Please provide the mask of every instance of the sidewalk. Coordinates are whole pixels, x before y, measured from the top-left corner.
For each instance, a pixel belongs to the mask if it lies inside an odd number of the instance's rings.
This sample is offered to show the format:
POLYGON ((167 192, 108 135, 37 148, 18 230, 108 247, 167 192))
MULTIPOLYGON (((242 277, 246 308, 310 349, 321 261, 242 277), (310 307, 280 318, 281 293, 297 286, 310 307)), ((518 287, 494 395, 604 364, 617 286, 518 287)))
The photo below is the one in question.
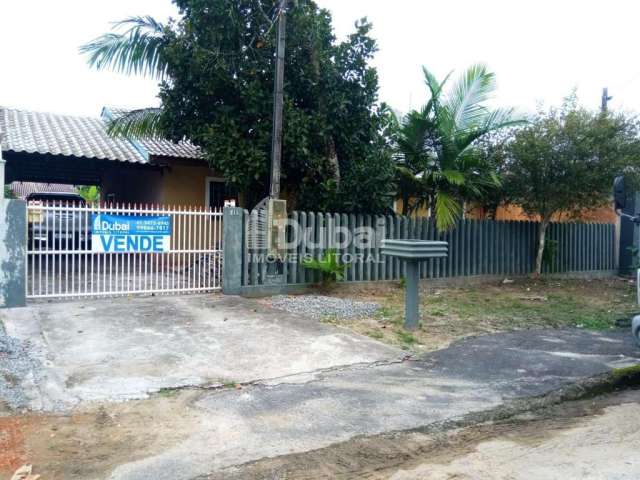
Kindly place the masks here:
POLYGON ((526 331, 485 336, 458 342, 449 348, 429 354, 420 359, 399 363, 362 365, 282 378, 268 383, 253 384, 242 389, 202 392, 189 406, 202 420, 184 440, 151 456, 118 466, 108 478, 129 480, 206 478, 210 474, 237 471, 232 467, 263 458, 313 450, 361 436, 428 427, 465 418, 470 420, 486 411, 517 402, 523 407, 527 401, 617 369, 640 364, 640 352, 627 331, 591 332, 579 330, 551 330, 547 331, 526 331))

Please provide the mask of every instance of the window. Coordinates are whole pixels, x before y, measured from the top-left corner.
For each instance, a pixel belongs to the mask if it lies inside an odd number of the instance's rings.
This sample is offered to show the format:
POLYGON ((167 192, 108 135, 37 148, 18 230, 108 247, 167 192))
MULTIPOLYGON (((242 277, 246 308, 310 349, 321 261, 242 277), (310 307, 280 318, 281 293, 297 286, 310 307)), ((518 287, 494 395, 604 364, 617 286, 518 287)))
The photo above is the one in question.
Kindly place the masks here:
POLYGON ((206 205, 211 208, 220 209, 224 207, 225 201, 234 200, 237 205, 238 199, 237 191, 233 188, 227 185, 223 179, 215 178, 207 178, 206 182, 206 205))

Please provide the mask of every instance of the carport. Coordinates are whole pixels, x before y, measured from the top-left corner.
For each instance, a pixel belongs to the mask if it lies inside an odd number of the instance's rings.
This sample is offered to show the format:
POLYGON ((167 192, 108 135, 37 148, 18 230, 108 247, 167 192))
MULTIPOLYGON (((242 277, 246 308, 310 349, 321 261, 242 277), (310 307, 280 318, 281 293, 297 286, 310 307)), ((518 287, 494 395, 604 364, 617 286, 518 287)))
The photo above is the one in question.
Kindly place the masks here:
MULTIPOLYGON (((152 164, 146 156, 129 140, 112 138, 107 134, 104 122, 100 118, 57 115, 47 113, 31 112, 0 107, 0 132, 2 132, 2 157, 6 161, 5 172, 5 182, 22 181, 79 185, 93 185, 104 187, 119 178, 149 176, 152 172, 159 176, 162 174, 162 165, 152 164)), ((133 190, 129 198, 118 198, 119 201, 140 201, 144 200, 133 190)), ((109 193, 107 188, 105 197, 109 193)))
POLYGON ((0 107, 0 125, 2 156, 5 162, 5 182, 17 181, 73 185, 93 185, 101 187, 101 203, 93 205, 61 199, 32 202, 26 207, 14 201, 16 227, 7 230, 28 232, 27 238, 14 239, 16 272, 8 277, 19 279, 12 291, 25 290, 27 299, 88 297, 123 295, 211 292, 221 289, 222 208, 204 208, 206 187, 215 174, 194 145, 187 142, 174 143, 166 139, 134 140, 109 136, 104 118, 84 117, 25 111, 0 107), (139 244, 147 247, 108 250, 116 244, 108 234, 102 234, 107 249, 92 248, 91 241, 94 220, 110 223, 127 222, 147 228, 152 224, 168 227, 161 249, 151 249, 149 237, 139 244), (26 266, 18 265, 26 245, 26 266), (22 227, 27 218, 27 228, 22 227))

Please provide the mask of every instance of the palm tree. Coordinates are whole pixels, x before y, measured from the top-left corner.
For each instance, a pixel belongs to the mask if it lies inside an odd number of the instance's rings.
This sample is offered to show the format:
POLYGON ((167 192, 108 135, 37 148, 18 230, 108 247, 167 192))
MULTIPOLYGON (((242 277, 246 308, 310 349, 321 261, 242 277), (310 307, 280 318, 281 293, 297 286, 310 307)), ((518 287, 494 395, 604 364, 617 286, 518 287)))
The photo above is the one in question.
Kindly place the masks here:
POLYGON ((421 110, 409 112, 398 127, 395 141, 398 154, 405 161, 398 163, 396 179, 401 186, 409 186, 415 202, 407 207, 409 211, 423 205, 429 208, 439 230, 447 230, 453 227, 456 221, 461 215, 464 202, 479 198, 486 190, 499 187, 499 179, 486 165, 476 147, 477 141, 489 133, 507 127, 524 123, 519 119, 514 119, 513 109, 489 109, 485 104, 495 91, 495 74, 487 70, 486 66, 479 64, 468 68, 445 93, 444 89, 451 75, 450 74, 440 83, 431 72, 423 68, 426 83, 431 95, 429 101, 421 110))
MULTIPOLYGON (((166 79, 167 64, 164 59, 166 43, 167 27, 149 16, 143 17, 131 17, 114 24, 113 31, 103 35, 80 47, 80 53, 88 55, 88 65, 99 70, 109 69, 121 73, 147 76, 160 80, 166 79)), ((111 135, 129 137, 153 137, 162 135, 160 124, 161 110, 157 108, 146 108, 131 111, 110 120, 108 124, 108 131, 111 135)))

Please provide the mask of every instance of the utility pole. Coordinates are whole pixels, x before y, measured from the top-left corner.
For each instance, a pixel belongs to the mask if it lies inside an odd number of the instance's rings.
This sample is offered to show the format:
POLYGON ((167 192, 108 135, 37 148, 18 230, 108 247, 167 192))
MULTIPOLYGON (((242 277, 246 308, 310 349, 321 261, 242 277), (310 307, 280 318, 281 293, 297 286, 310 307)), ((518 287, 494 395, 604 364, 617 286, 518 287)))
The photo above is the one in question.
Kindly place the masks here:
POLYGON ((606 86, 603 90, 601 101, 601 112, 606 113, 608 109, 608 103, 613 97, 608 95, 608 89, 606 86))
POLYGON ((280 0, 278 19, 276 57, 276 67, 274 85, 274 98, 273 121, 271 168, 270 195, 271 199, 279 199, 280 195, 280 181, 282 150, 283 118, 284 71, 285 63, 286 19, 286 11, 288 0, 280 0))

